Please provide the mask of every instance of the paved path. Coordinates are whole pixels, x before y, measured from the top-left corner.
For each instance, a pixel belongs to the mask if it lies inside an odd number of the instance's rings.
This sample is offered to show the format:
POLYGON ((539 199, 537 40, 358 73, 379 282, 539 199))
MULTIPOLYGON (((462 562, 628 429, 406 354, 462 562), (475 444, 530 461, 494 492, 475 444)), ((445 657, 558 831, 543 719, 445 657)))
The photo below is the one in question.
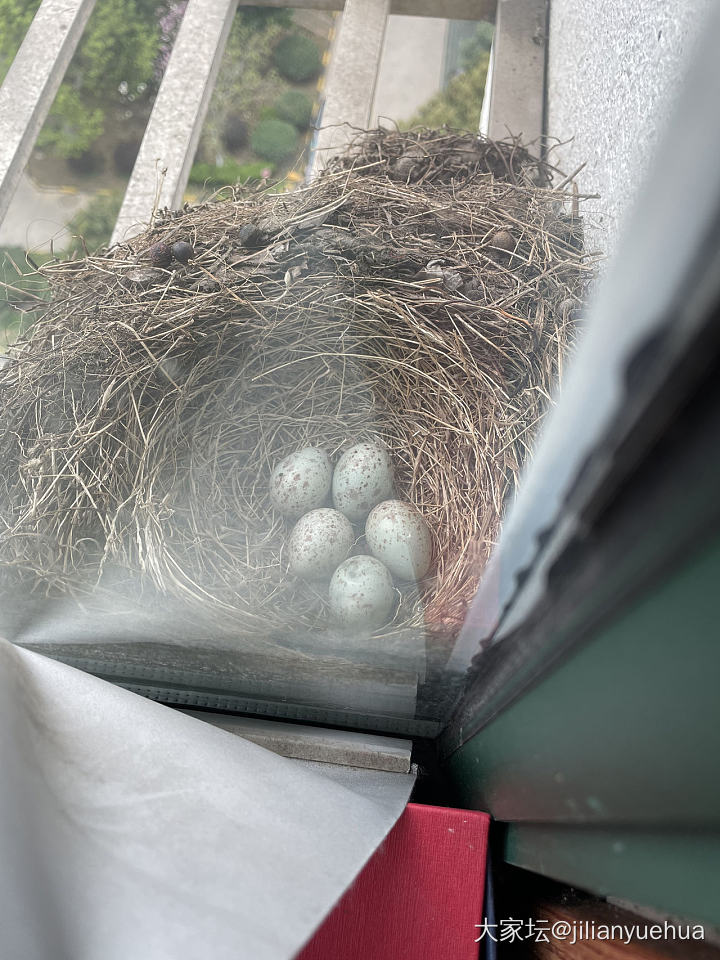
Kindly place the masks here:
POLYGON ((89 194, 37 186, 25 172, 16 191, 4 220, 0 226, 0 246, 19 246, 31 251, 49 251, 51 240, 56 250, 61 250, 69 243, 70 235, 66 225, 79 210, 91 198, 89 194))

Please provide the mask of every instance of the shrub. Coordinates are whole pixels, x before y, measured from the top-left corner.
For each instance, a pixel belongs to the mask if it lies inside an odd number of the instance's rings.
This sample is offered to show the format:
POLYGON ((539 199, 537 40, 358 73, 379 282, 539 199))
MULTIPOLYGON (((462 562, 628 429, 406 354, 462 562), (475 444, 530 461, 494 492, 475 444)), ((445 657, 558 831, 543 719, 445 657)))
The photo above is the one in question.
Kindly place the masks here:
POLYGON ((115 169, 119 174, 126 175, 131 175, 140 146, 139 141, 124 141, 117 144, 113 152, 113 161, 115 169))
POLYGON ((262 106, 256 116, 256 123, 267 120, 273 120, 278 119, 274 109, 270 104, 262 106))
POLYGON ((78 238, 83 238, 88 252, 92 253, 100 247, 105 246, 109 243, 122 200, 122 192, 114 192, 110 194, 100 194, 93 198, 88 205, 79 211, 69 225, 73 238, 69 254, 76 256, 84 256, 84 250, 82 244, 78 238))
POLYGON ((300 34, 292 33, 284 37, 276 46, 273 57, 274 62, 280 74, 288 80, 295 82, 303 82, 311 80, 319 75, 322 65, 321 57, 317 47, 312 40, 300 34))
POLYGON ((269 119, 259 123, 252 134, 251 145, 254 152, 259 156, 273 163, 281 163, 287 160, 297 152, 297 131, 292 125, 280 120, 269 119))
POLYGON ((313 102, 305 93, 295 90, 287 90, 278 100, 275 105, 275 113, 278 118, 293 125, 299 130, 305 130, 310 124, 312 116, 313 102))
POLYGON ((493 24, 481 21, 476 24, 474 29, 465 35, 459 43, 459 65, 460 71, 466 71, 470 69, 481 59, 482 55, 490 52, 494 29, 493 24))
POLYGON ((246 146, 248 142, 248 127, 246 122, 238 113, 232 113, 226 119, 222 134, 222 142, 226 149, 233 151, 239 150, 246 146))
POLYGON ((470 69, 452 78, 445 88, 431 98, 403 127, 425 126, 435 128, 445 125, 452 129, 477 130, 484 91, 489 59, 488 54, 483 54, 478 62, 470 69))
POLYGON ((205 163, 195 163, 191 169, 189 177, 190 182, 199 185, 205 185, 213 187, 218 187, 262 179, 263 172, 269 170, 272 174, 272 166, 265 163, 240 164, 229 158, 221 166, 205 163))
POLYGON ((68 157, 66 161, 71 170, 77 174, 86 175, 91 175, 98 172, 103 169, 105 162, 104 157, 99 153, 92 149, 88 149, 77 155, 68 157))

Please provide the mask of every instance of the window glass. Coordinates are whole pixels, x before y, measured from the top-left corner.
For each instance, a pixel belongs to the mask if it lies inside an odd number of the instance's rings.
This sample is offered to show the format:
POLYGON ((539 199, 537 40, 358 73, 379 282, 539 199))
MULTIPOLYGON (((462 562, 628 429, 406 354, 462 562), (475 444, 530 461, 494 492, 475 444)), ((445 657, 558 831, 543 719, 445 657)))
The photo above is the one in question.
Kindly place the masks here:
MULTIPOLYGON (((187 5, 99 0, 36 146, 22 188, 47 202, 47 218, 31 203, 13 207, 2 229, 21 225, 3 268, 12 318, 5 326, 2 511, 0 632, 14 640, 171 702, 432 736, 447 717, 471 657, 447 670, 478 584, 573 343, 593 264, 584 257, 577 189, 541 159, 542 146, 510 136, 501 145, 478 138, 494 33, 492 24, 415 16, 389 17, 368 108, 372 132, 353 141, 344 155, 319 157, 316 138, 329 99, 327 66, 343 26, 333 11, 237 8, 190 170, 182 210, 158 210, 150 232, 108 250, 109 235, 187 5), (9 279, 14 263, 37 276, 9 279)), ((333 82, 353 82, 338 70, 333 82)))

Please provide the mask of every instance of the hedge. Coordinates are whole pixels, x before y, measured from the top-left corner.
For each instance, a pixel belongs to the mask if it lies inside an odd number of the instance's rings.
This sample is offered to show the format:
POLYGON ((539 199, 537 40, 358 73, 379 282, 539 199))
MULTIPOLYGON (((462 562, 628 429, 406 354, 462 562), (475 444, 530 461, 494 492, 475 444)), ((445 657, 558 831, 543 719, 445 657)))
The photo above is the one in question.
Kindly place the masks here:
POLYGON ((301 131, 307 129, 311 122, 313 107, 313 100, 301 91, 288 90, 278 99, 274 107, 275 113, 278 118, 291 124, 301 131))
POLYGON ((304 82, 312 80, 319 75, 322 67, 322 61, 318 48, 312 40, 300 34, 293 33, 284 37, 275 48, 273 59, 276 67, 282 76, 293 82, 304 82))
POLYGON ((298 138, 296 128, 284 121, 275 119, 268 119, 260 122, 253 132, 251 139, 252 150, 259 156, 273 163, 279 164, 287 160, 298 151, 298 138))

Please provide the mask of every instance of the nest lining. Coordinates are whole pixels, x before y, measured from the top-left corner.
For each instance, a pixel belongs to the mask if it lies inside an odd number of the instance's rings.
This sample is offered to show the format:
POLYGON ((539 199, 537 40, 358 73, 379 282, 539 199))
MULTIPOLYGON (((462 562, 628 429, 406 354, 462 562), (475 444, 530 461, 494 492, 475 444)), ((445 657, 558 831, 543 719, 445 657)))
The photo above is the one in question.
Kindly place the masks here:
POLYGON ((461 623, 499 526, 503 505, 527 456, 572 339, 574 310, 582 301, 592 267, 584 260, 578 218, 568 212, 569 193, 550 188, 550 172, 514 142, 502 144, 445 132, 367 134, 310 186, 291 193, 223 191, 207 204, 160 215, 152 229, 133 241, 84 260, 46 265, 54 296, 48 309, 13 350, 13 362, 1 371, 0 567, 7 588, 82 596, 108 588, 174 598, 220 631, 248 641, 328 629, 326 591, 286 575, 282 552, 290 527, 268 503, 268 477, 277 460, 305 444, 321 444, 334 459, 353 441, 380 438, 392 452, 398 496, 415 503, 431 527, 435 543, 434 574, 416 590, 407 590, 385 637, 424 627, 437 637, 452 637, 461 623), (191 241, 196 255, 187 266, 153 269, 146 254, 155 242, 191 241))

